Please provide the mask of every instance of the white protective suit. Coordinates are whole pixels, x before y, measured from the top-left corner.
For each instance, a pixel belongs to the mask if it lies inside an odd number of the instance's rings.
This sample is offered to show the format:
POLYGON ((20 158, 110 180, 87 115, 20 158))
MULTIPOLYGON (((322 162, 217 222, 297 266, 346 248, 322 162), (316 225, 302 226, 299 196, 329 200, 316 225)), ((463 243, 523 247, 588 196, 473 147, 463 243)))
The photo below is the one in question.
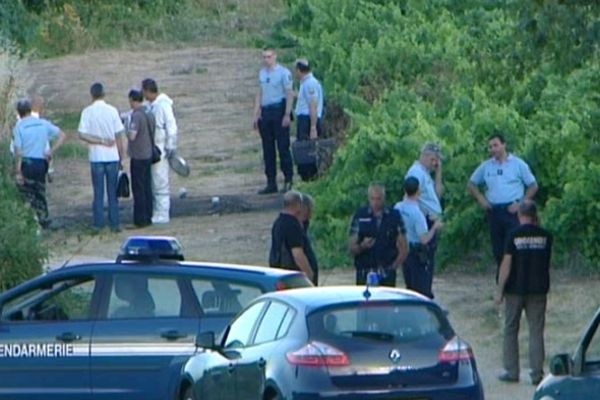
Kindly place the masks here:
POLYGON ((167 153, 176 149, 178 132, 173 110, 173 101, 165 94, 161 92, 154 101, 150 103, 150 109, 154 115, 156 121, 155 140, 155 145, 158 146, 162 153, 160 161, 152 165, 153 214, 152 219, 152 223, 168 223, 170 218, 169 213, 170 207, 169 164, 167 158, 167 153))

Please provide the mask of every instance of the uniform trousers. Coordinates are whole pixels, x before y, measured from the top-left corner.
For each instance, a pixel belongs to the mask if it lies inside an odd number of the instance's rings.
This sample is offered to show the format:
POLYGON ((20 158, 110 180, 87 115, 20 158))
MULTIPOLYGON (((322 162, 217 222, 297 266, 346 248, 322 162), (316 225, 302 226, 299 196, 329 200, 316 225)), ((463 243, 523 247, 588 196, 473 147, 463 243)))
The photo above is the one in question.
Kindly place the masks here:
POLYGON ((36 213, 40 225, 44 227, 49 223, 48 216, 48 210, 46 196, 46 176, 48 169, 48 163, 46 159, 23 158, 21 165, 21 172, 25 182, 20 186, 20 190, 24 197, 30 204, 32 208, 36 213))
POLYGON ((490 231, 493 255, 497 265, 496 281, 498 278, 499 266, 500 266, 504 253, 505 242, 509 232, 520 225, 516 213, 512 213, 507 210, 511 203, 503 204, 493 205, 487 214, 490 231))
MULTIPOLYGON (((406 259, 403 265, 403 272, 406 288, 420 293, 430 298, 434 298, 432 291, 433 272, 427 261, 423 261, 423 255, 419 255, 419 250, 410 249, 406 259)), ((427 254, 425 254, 425 258, 427 258, 427 254)))
POLYGON ((518 336, 522 311, 524 310, 527 318, 529 333, 529 363, 531 370, 530 374, 532 379, 536 380, 543 377, 543 364, 545 356, 544 343, 544 333, 545 317, 547 298, 546 294, 526 295, 521 295, 505 294, 505 318, 503 352, 503 362, 505 370, 512 378, 519 378, 519 349, 518 336))
POLYGON ((276 180, 277 172, 276 167, 277 151, 279 154, 280 167, 284 176, 285 182, 292 182, 293 176, 293 165, 290 147, 290 128, 281 126, 285 111, 285 102, 279 104, 261 108, 261 117, 258 123, 259 131, 262 143, 265 172, 268 186, 276 186, 276 180))

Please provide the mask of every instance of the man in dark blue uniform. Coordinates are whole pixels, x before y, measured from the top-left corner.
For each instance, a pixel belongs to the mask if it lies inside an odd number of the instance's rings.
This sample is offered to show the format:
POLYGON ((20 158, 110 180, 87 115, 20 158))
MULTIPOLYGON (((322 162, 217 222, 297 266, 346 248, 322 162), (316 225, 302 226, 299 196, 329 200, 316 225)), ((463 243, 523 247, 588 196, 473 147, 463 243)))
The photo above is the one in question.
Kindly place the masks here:
POLYGON ((254 114, 254 129, 258 129, 261 136, 263 151, 263 156, 267 181, 266 187, 259 191, 259 194, 277 193, 276 148, 279 154, 280 165, 284 178, 284 186, 282 192, 287 192, 292 188, 293 166, 290 148, 290 128, 291 110, 293 99, 293 82, 291 72, 286 68, 277 63, 276 52, 271 49, 264 49, 263 54, 264 67, 259 71, 259 89, 255 99, 254 114))
POLYGON ((537 210, 534 202, 530 200, 524 200, 519 204, 518 215, 520 226, 509 233, 499 273, 498 289, 495 300, 498 306, 504 299, 505 305, 505 318, 503 356, 503 360, 505 372, 499 376, 500 381, 511 382, 517 382, 519 378, 519 354, 518 337, 521 314, 524 309, 527 318, 529 331, 529 360, 531 371, 530 376, 533 384, 537 386, 543 377, 543 362, 545 357, 544 344, 544 331, 547 296, 550 284, 549 271, 553 237, 550 233, 538 226, 537 210))
POLYGON ((358 209, 352 219, 350 230, 349 249, 355 260, 356 274, 356 285, 362 285, 366 283, 367 275, 371 270, 378 273, 380 277, 380 284, 387 286, 396 286, 397 269, 401 266, 408 253, 404 225, 399 213, 395 210, 385 206, 385 188, 379 184, 371 184, 368 189, 369 205, 358 209))

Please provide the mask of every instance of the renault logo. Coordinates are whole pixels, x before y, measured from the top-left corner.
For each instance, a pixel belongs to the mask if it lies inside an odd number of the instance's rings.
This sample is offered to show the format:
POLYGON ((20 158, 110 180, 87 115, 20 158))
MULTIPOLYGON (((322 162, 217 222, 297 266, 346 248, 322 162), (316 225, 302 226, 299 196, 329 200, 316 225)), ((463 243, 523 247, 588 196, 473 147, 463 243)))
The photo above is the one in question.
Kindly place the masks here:
POLYGON ((399 351, 400 350, 394 349, 390 351, 389 356, 389 357, 394 364, 398 363, 402 357, 399 351))

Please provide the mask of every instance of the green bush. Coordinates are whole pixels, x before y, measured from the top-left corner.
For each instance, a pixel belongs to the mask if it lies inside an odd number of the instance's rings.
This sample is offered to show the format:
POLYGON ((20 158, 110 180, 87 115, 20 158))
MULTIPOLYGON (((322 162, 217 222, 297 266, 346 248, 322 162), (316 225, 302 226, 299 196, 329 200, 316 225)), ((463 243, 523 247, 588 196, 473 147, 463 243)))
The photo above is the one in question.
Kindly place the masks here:
POLYGON ((0 142, 0 149, 4 149, 0 155, 0 222, 0 270, 0 292, 42 273, 42 267, 47 258, 47 249, 42 243, 38 231, 38 226, 32 210, 26 206, 16 188, 12 175, 13 170, 10 160, 10 154, 6 151, 8 147, 6 142, 0 142))
POLYGON ((341 105, 352 120, 344 145, 336 155, 334 163, 325 178, 306 187, 316 196, 317 206, 314 226, 320 257, 324 266, 347 265, 350 261, 345 250, 347 227, 353 211, 366 201, 366 187, 371 180, 383 181, 388 188, 390 204, 401 198, 400 188, 406 170, 417 157, 420 146, 426 141, 437 141, 444 149, 445 227, 438 257, 443 265, 459 259, 470 251, 489 249, 487 229, 482 212, 466 191, 466 184, 475 167, 488 156, 486 151, 487 137, 496 128, 506 133, 511 151, 524 158, 532 167, 541 187, 537 198, 543 209, 543 224, 555 232, 558 260, 577 253, 596 266, 600 266, 599 206, 600 184, 600 97, 596 94, 600 83, 599 44, 600 38, 600 4, 593 1, 561 2, 552 0, 535 2, 480 0, 433 0, 425 2, 417 0, 289 0, 289 19, 277 35, 293 43, 314 61, 316 73, 323 81, 328 98, 341 105))

